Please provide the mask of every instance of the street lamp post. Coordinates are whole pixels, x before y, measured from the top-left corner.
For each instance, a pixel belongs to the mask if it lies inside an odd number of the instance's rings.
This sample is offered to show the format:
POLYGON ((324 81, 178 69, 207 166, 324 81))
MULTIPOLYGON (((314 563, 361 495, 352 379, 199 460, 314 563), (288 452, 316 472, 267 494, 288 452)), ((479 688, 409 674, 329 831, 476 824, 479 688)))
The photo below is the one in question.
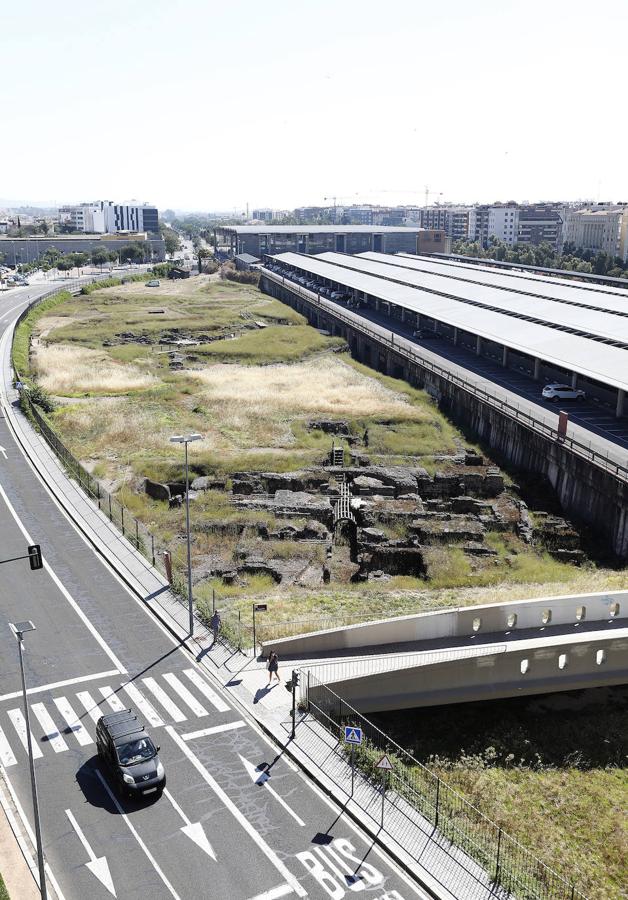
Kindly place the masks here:
POLYGON ((30 725, 26 688, 23 654, 23 634, 36 630, 34 624, 30 620, 9 625, 16 636, 18 644, 23 701, 31 784, 36 843, 38 860, 40 892, 43 900, 47 900, 47 890, 42 841, 38 798, 35 774, 30 725))
POLYGON ((201 440, 203 435, 195 433, 184 435, 178 435, 170 437, 170 441, 174 443, 183 443, 185 447, 185 493, 186 515, 187 553, 188 597, 189 627, 189 634, 193 637, 194 629, 193 598, 192 581, 191 548, 189 501, 188 457, 188 444, 194 441, 201 440))

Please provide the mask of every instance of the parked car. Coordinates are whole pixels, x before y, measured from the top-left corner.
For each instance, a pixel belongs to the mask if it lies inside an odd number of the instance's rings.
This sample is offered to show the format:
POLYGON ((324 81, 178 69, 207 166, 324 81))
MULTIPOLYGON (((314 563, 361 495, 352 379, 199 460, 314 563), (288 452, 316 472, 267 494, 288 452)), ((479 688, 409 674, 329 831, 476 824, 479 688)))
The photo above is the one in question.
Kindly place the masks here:
POLYGON ((148 287, 159 287, 161 282, 157 279, 152 279, 148 281, 147 280, 146 285, 148 287))
POLYGON ((158 756, 159 746, 155 745, 131 709, 104 715, 98 720, 96 730, 96 743, 98 755, 114 782, 119 793, 131 798, 155 795, 160 796, 166 784, 166 778, 164 768, 158 756))
POLYGON ((542 398, 554 402, 561 400, 569 400, 584 401, 586 397, 585 391, 564 384, 556 383, 546 384, 542 391, 542 398))

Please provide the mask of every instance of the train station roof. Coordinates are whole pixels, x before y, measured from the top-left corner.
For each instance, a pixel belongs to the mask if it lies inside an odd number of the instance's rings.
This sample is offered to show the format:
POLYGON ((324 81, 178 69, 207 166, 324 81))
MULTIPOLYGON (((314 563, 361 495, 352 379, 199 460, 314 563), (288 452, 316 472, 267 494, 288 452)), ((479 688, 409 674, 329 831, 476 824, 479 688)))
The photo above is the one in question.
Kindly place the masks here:
POLYGON ((531 357, 536 358, 612 387, 628 391, 628 349, 609 342, 606 337, 593 331, 589 335, 572 332, 569 317, 574 308, 565 304, 566 315, 563 324, 550 321, 549 311, 535 308, 535 314, 530 314, 533 299, 513 294, 512 302, 504 298, 504 291, 497 291, 501 296, 501 305, 493 300, 486 302, 486 288, 450 279, 437 279, 441 286, 437 291, 420 284, 399 283, 394 267, 387 263, 374 263, 368 272, 359 270, 368 260, 343 254, 327 253, 314 256, 287 252, 271 257, 277 261, 428 317, 531 357))
POLYGON ((417 233, 425 230, 419 226, 392 226, 358 225, 342 225, 331 224, 327 225, 230 225, 216 226, 216 230, 231 231, 240 234, 305 234, 328 233, 339 234, 362 233, 417 233))

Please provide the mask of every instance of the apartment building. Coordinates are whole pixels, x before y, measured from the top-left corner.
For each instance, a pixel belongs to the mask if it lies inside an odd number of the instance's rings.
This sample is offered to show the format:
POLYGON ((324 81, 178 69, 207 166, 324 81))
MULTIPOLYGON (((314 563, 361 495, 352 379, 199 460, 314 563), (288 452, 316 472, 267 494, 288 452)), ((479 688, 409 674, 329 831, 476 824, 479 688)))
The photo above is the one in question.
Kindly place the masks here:
POLYGON ((588 208, 567 211, 563 231, 563 245, 569 243, 580 249, 607 253, 621 258, 623 262, 628 262, 628 204, 599 204, 588 208))
POLYGON ((422 208, 420 216, 420 223, 423 228, 429 229, 442 230, 452 241, 467 240, 469 236, 469 220, 471 207, 434 206, 422 208))

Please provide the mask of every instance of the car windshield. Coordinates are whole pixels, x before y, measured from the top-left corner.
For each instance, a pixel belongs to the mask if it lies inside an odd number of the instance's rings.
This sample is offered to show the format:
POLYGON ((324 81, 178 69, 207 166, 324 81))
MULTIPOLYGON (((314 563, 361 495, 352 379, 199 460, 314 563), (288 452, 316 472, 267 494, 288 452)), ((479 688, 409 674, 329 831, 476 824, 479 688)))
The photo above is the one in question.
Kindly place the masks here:
POLYGON ((120 763, 125 766, 131 765, 153 758, 156 754, 156 749, 149 737, 144 737, 130 741, 116 748, 120 763))

